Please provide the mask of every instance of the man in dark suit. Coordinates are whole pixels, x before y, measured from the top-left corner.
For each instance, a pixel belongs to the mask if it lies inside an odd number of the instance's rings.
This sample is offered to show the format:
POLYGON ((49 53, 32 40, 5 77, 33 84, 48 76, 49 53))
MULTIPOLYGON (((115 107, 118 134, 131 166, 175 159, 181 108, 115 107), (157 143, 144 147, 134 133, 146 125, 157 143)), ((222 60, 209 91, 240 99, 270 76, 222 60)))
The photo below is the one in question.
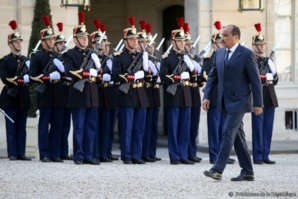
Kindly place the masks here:
POLYGON ((245 138, 242 119, 243 119, 245 113, 253 111, 257 115, 262 114, 262 92, 260 79, 257 65, 255 55, 252 51, 240 45, 239 46, 240 34, 240 29, 234 25, 227 25, 222 32, 222 41, 224 48, 219 49, 215 56, 212 68, 209 74, 203 100, 203 109, 207 111, 210 104, 210 99, 216 86, 218 85, 218 111, 224 111, 226 118, 223 130, 223 142, 217 159, 213 167, 208 171, 204 171, 205 175, 216 180, 220 180, 228 160, 231 149, 234 146, 239 162, 239 164, 242 169, 239 176, 231 179, 233 181, 254 181, 254 176, 252 163, 245 138))

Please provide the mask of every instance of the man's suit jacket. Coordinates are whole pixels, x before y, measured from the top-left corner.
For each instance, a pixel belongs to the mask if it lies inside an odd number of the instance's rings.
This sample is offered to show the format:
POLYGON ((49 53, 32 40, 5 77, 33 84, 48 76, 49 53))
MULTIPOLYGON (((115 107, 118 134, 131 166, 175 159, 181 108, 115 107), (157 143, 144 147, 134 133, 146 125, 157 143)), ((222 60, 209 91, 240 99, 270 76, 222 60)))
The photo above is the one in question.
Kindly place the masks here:
POLYGON ((239 44, 227 63, 224 62, 225 58, 225 53, 226 49, 224 48, 218 50, 215 57, 212 68, 208 76, 207 84, 205 90, 204 99, 210 99, 216 86, 218 85, 218 96, 217 100, 218 104, 217 108, 220 112, 225 107, 228 113, 237 113, 252 112, 253 107, 262 107, 262 92, 261 83, 259 75, 258 66, 256 62, 256 57, 252 51, 244 47, 239 44))

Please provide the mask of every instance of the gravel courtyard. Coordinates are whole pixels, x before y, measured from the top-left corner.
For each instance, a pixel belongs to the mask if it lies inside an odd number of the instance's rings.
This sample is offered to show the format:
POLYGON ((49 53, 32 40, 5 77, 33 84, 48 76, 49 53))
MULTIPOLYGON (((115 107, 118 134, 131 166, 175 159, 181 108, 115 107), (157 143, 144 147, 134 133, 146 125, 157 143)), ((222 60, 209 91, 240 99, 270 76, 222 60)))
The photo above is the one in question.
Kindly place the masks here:
MULTIPOLYGON (((208 154, 202 153, 198 155, 203 158, 203 162, 193 165, 170 165, 169 161, 167 148, 159 148, 157 152, 158 156, 163 160, 155 163, 148 163, 144 165, 125 165, 120 161, 115 161, 112 163, 102 163, 98 166, 88 165, 76 165, 71 161, 64 161, 64 163, 42 163, 35 159, 31 162, 17 161, 10 161, 7 159, 0 159, 0 198, 108 198, 190 198, 294 198, 298 198, 298 154, 276 155, 271 155, 270 158, 278 163, 274 165, 254 165, 255 177, 255 182, 231 182, 230 178, 238 175, 240 171, 238 161, 233 165, 227 165, 222 180, 218 182, 204 176, 202 171, 211 169, 209 161, 208 154)), ((118 150, 114 154, 121 154, 118 150)))

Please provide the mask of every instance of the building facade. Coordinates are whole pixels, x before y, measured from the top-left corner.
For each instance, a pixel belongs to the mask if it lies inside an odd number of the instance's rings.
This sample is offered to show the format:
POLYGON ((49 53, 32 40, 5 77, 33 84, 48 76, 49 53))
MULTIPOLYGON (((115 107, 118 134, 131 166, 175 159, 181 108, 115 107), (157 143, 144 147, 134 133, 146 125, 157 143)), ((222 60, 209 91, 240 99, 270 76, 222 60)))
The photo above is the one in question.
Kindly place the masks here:
MULTIPOLYGON (((193 39, 200 35, 201 38, 196 48, 196 53, 200 52, 210 40, 211 34, 216 31, 213 25, 214 21, 220 20, 223 25, 234 24, 239 26, 241 30, 241 41, 244 42, 246 47, 251 48, 251 36, 257 33, 254 27, 254 23, 261 23, 263 28, 262 32, 265 36, 267 40, 267 55, 269 55, 272 48, 275 48, 274 60, 280 78, 276 90, 279 102, 279 106, 276 110, 273 136, 273 140, 298 140, 297 120, 298 102, 298 0, 234 0, 227 1, 217 0, 153 0, 149 1, 143 0, 91 0, 91 11, 85 11, 87 29, 89 33, 96 31, 92 21, 98 17, 102 24, 106 24, 108 38, 111 43, 111 51, 122 37, 122 30, 129 26, 127 18, 130 16, 136 16, 136 29, 141 30, 137 22, 143 19, 152 24, 152 31, 158 33, 156 40, 158 44, 163 37, 167 38, 160 50, 160 54, 165 51, 170 42, 170 30, 178 28, 175 18, 184 16, 185 21, 189 23, 193 39), (244 10, 239 10, 241 1, 244 5, 244 10), (261 8, 257 7, 261 1, 261 8)), ((23 54, 27 56, 35 0, 1 0, 0 25, 1 29, 0 36, 0 43, 2 47, 0 50, 1 57, 7 54, 9 50, 6 39, 8 34, 12 32, 8 24, 10 20, 16 20, 18 23, 18 29, 23 39, 23 54)), ((64 22, 64 34, 67 38, 72 32, 72 27, 78 24, 77 15, 78 11, 84 11, 83 7, 61 7, 60 1, 50 0, 51 9, 54 31, 58 33, 56 23, 60 22, 64 22)), ((207 143, 207 130, 206 113, 202 110, 199 132, 199 143, 207 143)), ((0 148, 6 148, 6 143, 4 116, 0 113, 0 148)), ((247 140, 251 140, 251 115, 247 113, 244 119, 244 124, 247 140)), ((159 127, 160 134, 164 134, 163 118, 164 118, 163 110, 161 107, 159 127)), ((1 90, 3 86, 1 82, 0 86, 1 90)), ((73 46, 72 42, 69 47, 73 46)))

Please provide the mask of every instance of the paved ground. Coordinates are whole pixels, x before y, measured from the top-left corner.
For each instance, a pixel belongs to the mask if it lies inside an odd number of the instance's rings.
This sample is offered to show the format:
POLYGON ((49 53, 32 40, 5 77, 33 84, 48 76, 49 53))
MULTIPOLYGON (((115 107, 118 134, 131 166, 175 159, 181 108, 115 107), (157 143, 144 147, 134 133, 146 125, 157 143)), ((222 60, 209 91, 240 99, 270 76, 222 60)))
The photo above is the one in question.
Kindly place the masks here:
MULTIPOLYGON (((121 161, 115 161, 112 163, 103 163, 99 166, 87 165, 76 165, 71 161, 66 161, 63 163, 42 163, 35 159, 31 162, 11 161, 5 158, 0 159, 0 198, 113 198, 205 198, 298 198, 298 187, 297 183, 298 175, 298 154, 283 154, 271 155, 271 159, 278 162, 274 165, 254 165, 256 181, 252 182, 231 182, 230 178, 238 175, 240 171, 238 163, 231 165, 227 165, 222 181, 218 182, 204 176, 203 171, 211 168, 207 153, 198 153, 204 159, 201 163, 193 165, 170 165, 169 161, 167 148, 160 147, 157 151, 158 156, 162 157, 162 161, 155 163, 148 163, 144 165, 123 165, 121 161)), ((115 150, 113 154, 120 154, 120 150, 115 150)))

